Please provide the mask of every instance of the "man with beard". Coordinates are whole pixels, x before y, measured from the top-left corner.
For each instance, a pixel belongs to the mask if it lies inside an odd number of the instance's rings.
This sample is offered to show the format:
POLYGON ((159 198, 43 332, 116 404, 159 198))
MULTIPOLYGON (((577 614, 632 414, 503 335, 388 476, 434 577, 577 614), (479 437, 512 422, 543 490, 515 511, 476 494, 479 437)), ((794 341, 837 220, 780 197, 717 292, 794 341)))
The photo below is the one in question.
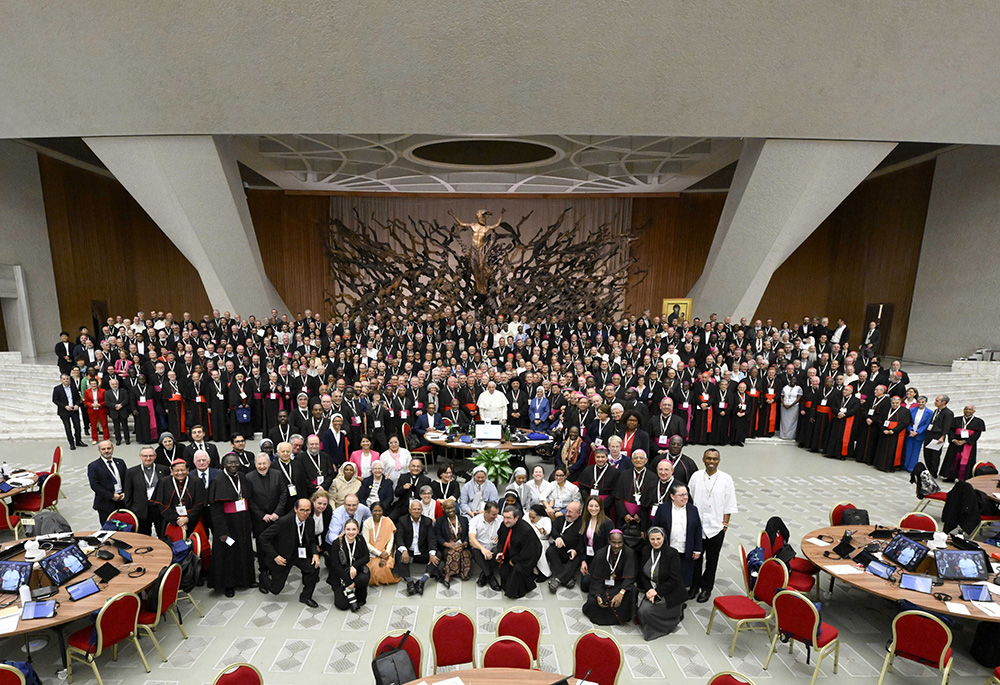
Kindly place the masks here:
POLYGON ((520 517, 518 507, 511 505, 505 505, 503 511, 503 522, 498 531, 498 544, 496 558, 499 569, 500 582, 506 597, 510 599, 520 599, 535 588, 534 571, 542 552, 541 541, 528 523, 520 517))

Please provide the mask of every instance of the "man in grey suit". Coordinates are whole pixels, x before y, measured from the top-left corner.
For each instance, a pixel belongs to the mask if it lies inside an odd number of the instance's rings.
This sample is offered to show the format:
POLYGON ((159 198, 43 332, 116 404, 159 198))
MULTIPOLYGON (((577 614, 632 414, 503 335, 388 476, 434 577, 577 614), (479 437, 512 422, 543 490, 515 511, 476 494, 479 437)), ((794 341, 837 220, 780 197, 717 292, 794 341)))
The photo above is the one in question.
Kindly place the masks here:
POLYGON ((142 464, 129 468, 125 473, 123 487, 125 497, 124 501, 125 507, 135 514, 139 524, 136 532, 149 536, 155 526, 157 536, 162 535, 162 525, 158 505, 150 506, 149 501, 158 481, 169 477, 169 471, 166 466, 155 464, 156 454, 153 446, 146 446, 141 449, 139 457, 142 464))

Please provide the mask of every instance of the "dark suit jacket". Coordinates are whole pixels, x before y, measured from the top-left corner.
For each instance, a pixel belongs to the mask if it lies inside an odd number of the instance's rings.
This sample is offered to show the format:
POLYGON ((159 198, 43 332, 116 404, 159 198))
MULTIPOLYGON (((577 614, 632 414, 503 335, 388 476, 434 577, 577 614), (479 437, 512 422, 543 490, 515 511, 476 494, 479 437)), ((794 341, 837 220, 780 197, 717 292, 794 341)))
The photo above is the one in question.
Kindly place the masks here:
MULTIPOLYGON (((65 391, 61 383, 54 387, 52 395, 52 403, 58 407, 58 414, 60 417, 69 416, 73 413, 66 410, 67 401, 65 391)), ((73 406, 78 407, 82 406, 82 397, 76 383, 71 379, 69 386, 71 394, 73 398, 73 406)))
MULTIPOLYGON (((384 513, 391 509, 394 497, 393 487, 391 482, 388 478, 383 477, 380 484, 377 495, 379 503, 381 503, 384 513)), ((360 489, 357 494, 360 502, 367 505, 367 500, 371 492, 372 486, 374 481, 373 476, 368 476, 362 480, 362 484, 360 489)))
MULTIPOLYGON (((125 498, 123 506, 129 509, 141 520, 148 518, 150 513, 149 500, 146 494, 146 483, 141 464, 130 468, 125 473, 123 479, 123 487, 125 498)), ((162 465, 154 464, 153 468, 157 475, 157 481, 170 477, 169 469, 162 465)))
MULTIPOLYGON (((208 481, 209 483, 222 472, 221 469, 215 468, 210 466, 208 470, 208 481)), ((197 469, 193 468, 189 468, 189 475, 193 478, 201 481, 201 476, 197 469)), ((207 493, 207 485, 205 485, 205 490, 207 493)))
MULTIPOLYGON (((412 545, 414 536, 413 521, 408 513, 398 521, 395 536, 394 545, 397 550, 402 546, 412 553, 412 545)), ((437 550, 436 541, 432 533, 433 521, 425 516, 421 516, 419 521, 418 552, 422 554, 437 550)))
MULTIPOLYGON (((110 512, 120 507, 124 507, 124 500, 116 501, 112 498, 115 494, 115 481, 111 471, 103 459, 99 457, 88 465, 88 478, 90 486, 94 493, 93 508, 100 512, 110 512)), ((128 469, 122 459, 118 458, 111 459, 116 466, 123 483, 128 469)))
POLYGON ((944 407, 938 413, 937 417, 928 427, 925 436, 925 444, 932 440, 936 440, 949 431, 954 421, 954 413, 950 408, 944 407))
MULTIPOLYGON (((451 528, 447 516, 442 516, 434 521, 433 528, 437 549, 441 550, 442 557, 445 553, 444 543, 451 542, 451 528)), ((469 537, 469 519, 461 515, 456 515, 460 526, 459 541, 468 543, 469 537)))
POLYGON ((394 492, 396 503, 404 506, 408 506, 408 500, 419 499, 419 491, 424 485, 431 486, 432 484, 431 479, 422 473, 413 484, 411 474, 408 472, 399 475, 394 492), (408 489, 403 486, 408 483, 412 485, 408 489))
MULTIPOLYGON (((684 557, 690 559, 694 552, 701 552, 703 548, 702 529, 700 518, 697 508, 689 502, 686 506, 687 520, 685 550, 684 557)), ((651 523, 652 526, 658 526, 664 529, 666 538, 665 545, 669 545, 672 517, 673 503, 668 506, 660 506, 651 523)))
POLYGON ((662 597, 666 606, 677 606, 682 604, 688 599, 684 581, 681 570, 679 553, 668 545, 666 540, 658 557, 657 570, 658 581, 654 584, 645 570, 646 564, 651 562, 652 549, 646 545, 639 563, 637 582, 637 587, 643 594, 650 589, 655 589, 658 595, 662 597))
MULTIPOLYGON (((661 450, 667 450, 666 446, 662 446, 658 445, 658 440, 661 435, 666 436, 669 443, 669 438, 675 435, 679 435, 686 440, 688 435, 686 420, 675 412, 671 413, 670 419, 666 421, 666 431, 662 430, 662 414, 658 411, 656 416, 651 417, 648 426, 650 449, 655 453, 661 450)), ((649 455, 651 459, 653 455, 649 455)))
POLYGON ((119 386, 118 391, 119 396, 116 403, 114 393, 111 389, 105 390, 104 403, 109 413, 109 415, 113 420, 116 416, 125 417, 131 413, 131 395, 128 390, 119 386), (114 408, 119 404, 123 405, 120 410, 114 408))
POLYGON ((262 529, 266 525, 262 520, 265 515, 274 513, 281 515, 286 511, 286 506, 288 491, 281 474, 273 470, 269 470, 265 477, 255 470, 246 475, 247 482, 250 488, 247 498, 251 514, 251 519, 255 530, 262 529))
MULTIPOLYGON (((205 451, 208 453, 210 461, 210 469, 219 470, 221 465, 218 448, 213 444, 205 440, 204 443, 205 451)), ((192 443, 183 447, 183 457, 187 463, 189 470, 194 470, 194 456, 197 449, 192 443)))
MULTIPOLYGON (((264 550, 264 559, 271 560, 278 556, 290 561, 298 559, 298 542, 297 517, 294 510, 282 516, 272 524, 266 527, 257 540, 264 550)), ((320 553, 319 542, 314 532, 311 515, 304 523, 303 544, 306 548, 308 557, 320 553)))
POLYGON ((558 517, 552 526, 552 530, 550 534, 550 539, 553 544, 551 548, 556 550, 556 553, 561 561, 565 562, 569 560, 569 551, 574 548, 577 552, 578 556, 583 554, 585 547, 584 537, 580 531, 581 519, 579 517, 571 523, 563 517, 558 517), (561 537, 565 546, 561 548, 555 547, 554 542, 561 537), (565 525, 565 531, 562 530, 565 525))

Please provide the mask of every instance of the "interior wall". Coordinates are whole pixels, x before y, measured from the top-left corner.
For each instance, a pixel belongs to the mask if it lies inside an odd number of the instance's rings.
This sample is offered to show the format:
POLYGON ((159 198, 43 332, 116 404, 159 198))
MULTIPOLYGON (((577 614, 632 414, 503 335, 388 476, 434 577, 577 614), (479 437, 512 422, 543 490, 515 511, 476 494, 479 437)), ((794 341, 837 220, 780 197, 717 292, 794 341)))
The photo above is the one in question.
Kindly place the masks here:
POLYGON ((92 326, 91 300, 107 301, 109 315, 133 315, 140 310, 148 312, 154 309, 173 312, 178 317, 185 311, 197 316, 212 311, 200 275, 118 181, 42 155, 38 155, 47 224, 62 326, 73 333, 80 325, 92 326))
MULTIPOLYGON (((0 263, 22 265, 28 297, 29 314, 36 355, 50 354, 59 338, 60 322, 55 314, 58 308, 57 290, 49 243, 39 175, 39 165, 35 151, 14 141, 0 141, 0 263)), ((17 343, 14 326, 6 331, 0 315, 0 349, 22 349, 17 343)))
POLYGON ((932 160, 868 180, 861 184, 774 273, 754 318, 772 317, 777 324, 786 319, 795 324, 806 315, 845 319, 852 332, 852 343, 857 343, 864 330, 865 306, 870 303, 893 303, 895 307, 891 329, 883 331, 883 355, 901 357, 909 328, 910 312, 935 166, 932 160))
POLYGON ((922 361, 947 363, 960 357, 967 357, 978 348, 1000 348, 998 325, 1000 321, 1000 270, 997 265, 997 256, 1000 252, 1000 147, 967 146, 950 151, 938 157, 927 216, 925 236, 920 256, 911 312, 912 329, 920 334, 909 336, 905 349, 905 358, 922 361))

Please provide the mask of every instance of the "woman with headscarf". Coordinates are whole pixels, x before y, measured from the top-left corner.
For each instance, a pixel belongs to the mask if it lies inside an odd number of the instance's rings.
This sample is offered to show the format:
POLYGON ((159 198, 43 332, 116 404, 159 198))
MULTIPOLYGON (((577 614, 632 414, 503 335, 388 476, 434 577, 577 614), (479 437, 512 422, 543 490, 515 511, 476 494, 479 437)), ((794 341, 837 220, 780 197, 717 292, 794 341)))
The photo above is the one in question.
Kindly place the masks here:
POLYGON ((156 455, 155 464, 162 465, 171 468, 174 461, 179 458, 183 458, 183 449, 177 445, 172 433, 165 431, 159 434, 158 445, 155 451, 156 455))
POLYGON ((615 529, 610 532, 608 546, 596 551, 590 570, 591 580, 589 587, 587 600, 582 611, 595 625, 625 625, 631 621, 635 607, 636 555, 624 542, 624 536, 620 530, 615 529))
POLYGON ((534 504, 528 508, 528 519, 531 526, 541 542, 542 548, 542 553, 536 566, 537 571, 540 578, 548 578, 551 574, 551 570, 546 556, 546 552, 549 545, 549 535, 552 529, 552 522, 546 514, 544 506, 540 504, 534 504))
POLYGON ((637 616, 644 639, 648 641, 671 634, 683 618, 684 603, 687 599, 687 593, 681 573, 679 553, 666 543, 666 534, 663 528, 653 526, 647 533, 648 546, 643 550, 642 559, 638 569, 637 585, 640 594, 637 616))
POLYGON ((520 466, 515 468, 505 491, 512 491, 516 492, 519 499, 525 506, 530 508, 534 504, 538 504, 533 499, 528 483, 526 468, 520 466))
POLYGON ((357 494, 361 487, 361 480, 357 477, 355 464, 351 462, 346 462, 341 468, 331 484, 330 492, 334 500, 334 508, 342 506, 347 496, 351 494, 357 494))
POLYGON ((338 468, 349 460, 349 444, 347 432, 342 429, 343 423, 343 416, 338 413, 334 413, 331 419, 331 426, 321 438, 323 445, 323 449, 331 458, 334 465, 338 468))
POLYGON ((471 479, 463 485, 461 489, 460 510, 461 514, 471 519, 478 514, 483 513, 485 502, 495 502, 500 498, 495 485, 487 479, 487 469, 480 465, 473 469, 471 479))

